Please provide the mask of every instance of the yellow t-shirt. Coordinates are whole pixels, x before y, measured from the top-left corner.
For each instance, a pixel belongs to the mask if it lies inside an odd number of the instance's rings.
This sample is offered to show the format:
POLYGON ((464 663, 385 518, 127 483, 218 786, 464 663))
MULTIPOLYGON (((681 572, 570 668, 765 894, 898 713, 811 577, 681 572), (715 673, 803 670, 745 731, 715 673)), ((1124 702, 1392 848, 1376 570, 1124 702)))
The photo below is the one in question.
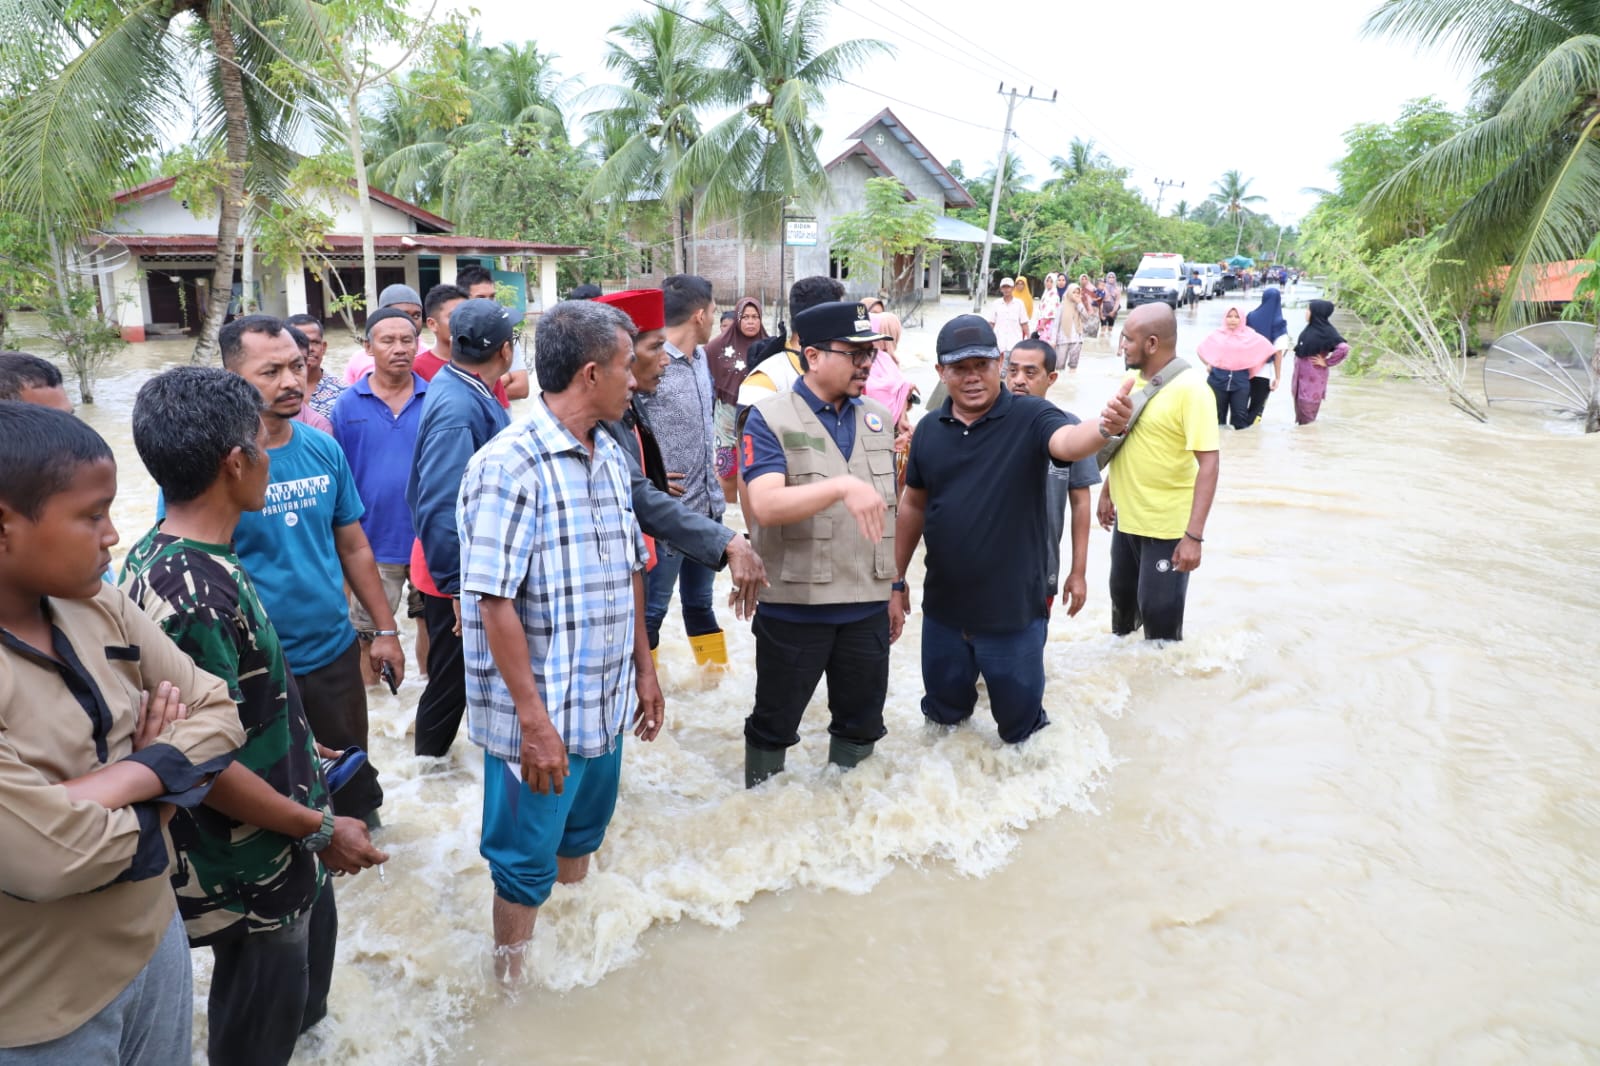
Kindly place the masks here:
MULTIPOLYGON (((1146 406, 1127 440, 1115 454, 1109 467, 1111 494, 1117 513, 1117 528, 1130 534, 1168 540, 1182 538, 1191 512, 1198 465, 1194 453, 1218 450, 1219 444, 1216 401, 1203 369, 1192 366, 1160 389, 1146 406)), ((1144 377, 1133 371, 1135 393, 1148 383, 1144 377)))

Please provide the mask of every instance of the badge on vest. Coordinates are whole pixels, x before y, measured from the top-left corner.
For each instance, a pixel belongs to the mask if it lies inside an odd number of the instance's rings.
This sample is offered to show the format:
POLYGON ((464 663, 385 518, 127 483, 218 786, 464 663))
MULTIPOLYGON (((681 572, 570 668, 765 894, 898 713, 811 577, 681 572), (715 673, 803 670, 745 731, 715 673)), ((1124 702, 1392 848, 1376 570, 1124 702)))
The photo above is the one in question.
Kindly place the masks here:
POLYGON ((874 432, 881 432, 884 427, 883 420, 876 413, 865 413, 863 420, 868 429, 874 432))

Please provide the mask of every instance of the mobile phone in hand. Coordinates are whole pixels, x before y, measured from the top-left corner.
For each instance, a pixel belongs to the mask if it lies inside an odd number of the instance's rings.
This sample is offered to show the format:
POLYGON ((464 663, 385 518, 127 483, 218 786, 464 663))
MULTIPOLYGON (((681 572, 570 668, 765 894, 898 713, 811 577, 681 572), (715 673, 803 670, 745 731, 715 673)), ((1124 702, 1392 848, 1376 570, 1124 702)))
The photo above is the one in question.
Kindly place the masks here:
POLYGON ((398 682, 392 665, 385 660, 381 665, 380 670, 380 675, 382 679, 387 685, 392 694, 397 694, 398 690, 398 682))

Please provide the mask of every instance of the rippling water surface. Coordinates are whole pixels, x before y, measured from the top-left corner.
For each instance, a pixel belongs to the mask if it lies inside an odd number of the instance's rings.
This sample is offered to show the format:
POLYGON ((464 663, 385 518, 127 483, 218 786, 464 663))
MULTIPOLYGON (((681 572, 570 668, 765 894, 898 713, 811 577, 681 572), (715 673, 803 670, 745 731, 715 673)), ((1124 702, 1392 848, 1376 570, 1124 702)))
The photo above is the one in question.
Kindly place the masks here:
MULTIPOLYGON (((917 614, 893 652, 887 737, 872 760, 845 777, 828 770, 821 691, 783 779, 752 794, 742 790, 742 724, 753 694, 751 670, 702 677, 672 619, 661 648, 670 725, 656 744, 630 743, 617 819, 588 881, 556 889, 536 928, 533 987, 509 1003, 486 984, 490 883, 477 851, 481 757, 462 740, 447 760, 415 760, 408 733, 421 681, 371 695, 374 757, 384 774, 387 885, 368 874, 340 883, 341 938, 331 1020, 304 1042, 299 1061, 354 1063, 681 1063, 934 1061, 1579 1063, 1600 1061, 1600 806, 1593 784, 1600 740, 1598 439, 1509 412, 1480 427, 1419 386, 1335 377, 1319 424, 1296 430, 1286 392, 1272 399, 1264 426, 1223 437, 1221 484, 1181 646, 1158 649, 1110 638, 1105 586, 1109 537, 1093 531, 1088 607, 1050 623, 1047 705, 1055 724, 1021 749, 1003 749, 981 704, 977 724, 943 735, 920 725, 917 614)), ((121 552, 149 525, 153 492, 128 439, 132 392, 152 368, 188 357, 183 345, 139 345, 101 382, 99 404, 83 411, 121 456, 121 552)), ((1086 417, 1114 390, 1120 363, 1091 341, 1081 370, 1051 396, 1086 417)), ((1222 316, 1216 303, 1183 322, 1183 352, 1222 316)), ((732 661, 752 662, 749 628, 726 617, 732 661)), ((202 1027, 206 953, 197 953, 197 1024, 202 1027)), ((931 357, 931 329, 905 347, 931 357)))

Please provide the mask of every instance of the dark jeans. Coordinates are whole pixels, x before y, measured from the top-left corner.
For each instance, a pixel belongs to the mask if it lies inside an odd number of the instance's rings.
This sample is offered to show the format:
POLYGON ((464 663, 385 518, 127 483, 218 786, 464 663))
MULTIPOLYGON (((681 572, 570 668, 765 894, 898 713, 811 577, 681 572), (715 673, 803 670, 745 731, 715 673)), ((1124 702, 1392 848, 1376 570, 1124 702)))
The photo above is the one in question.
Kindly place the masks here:
POLYGON ((332 883, 325 883, 313 908, 289 926, 274 931, 253 933, 213 947, 214 965, 208 1003, 208 1060, 215 1066, 283 1066, 290 1061, 298 1036, 325 1017, 337 942, 338 919, 332 883))
POLYGON ((1251 381, 1249 399, 1248 412, 1252 426, 1263 417, 1266 404, 1272 393, 1271 385, 1272 379, 1268 377, 1253 377, 1251 381))
POLYGON ((691 637, 720 631, 714 611, 712 590, 716 572, 687 557, 665 542, 657 541, 658 563, 648 572, 646 582, 646 628, 650 646, 653 650, 659 644, 659 632, 676 588, 680 595, 682 613, 686 634, 691 637))
POLYGON ((1175 569, 1171 560, 1179 540, 1164 540, 1128 534, 1118 529, 1113 532, 1109 583, 1113 632, 1120 636, 1129 634, 1142 625, 1147 640, 1181 640, 1186 596, 1189 574, 1175 569))
POLYGON ((953 725, 972 716, 977 700, 976 684, 981 674, 988 690, 992 713, 1003 742, 1018 743, 1049 723, 1042 702, 1045 685, 1043 653, 1047 629, 1045 618, 1038 619, 1022 630, 1008 633, 969 633, 924 614, 922 638, 922 669, 925 691, 921 706, 924 716, 935 723, 953 725))
POLYGON ((798 743, 798 725, 821 677, 827 675, 831 735, 855 743, 873 743, 884 736, 883 708, 887 690, 890 645, 887 608, 858 621, 844 624, 801 623, 772 619, 758 609, 751 626, 756 642, 757 675, 754 707, 745 724, 745 738, 752 746, 765 750, 781 750, 798 743))
POLYGON ((366 692, 360 672, 360 658, 364 651, 360 641, 353 638, 349 646, 328 665, 306 673, 294 675, 313 735, 317 741, 331 749, 341 750, 354 744, 368 751, 368 760, 333 798, 334 811, 341 816, 364 818, 382 805, 382 791, 368 745, 369 728, 366 692))
POLYGON ((461 637, 454 633, 455 615, 452 598, 423 595, 423 617, 429 639, 427 664, 428 682, 417 706, 414 745, 415 755, 441 757, 447 755, 457 734, 466 704, 464 656, 461 637))
POLYGON ((1207 379, 1216 396, 1219 427, 1229 423, 1230 412, 1233 427, 1237 430, 1249 427, 1254 422, 1248 412, 1250 393, 1250 372, 1246 370, 1238 371, 1225 371, 1212 368, 1207 379))

